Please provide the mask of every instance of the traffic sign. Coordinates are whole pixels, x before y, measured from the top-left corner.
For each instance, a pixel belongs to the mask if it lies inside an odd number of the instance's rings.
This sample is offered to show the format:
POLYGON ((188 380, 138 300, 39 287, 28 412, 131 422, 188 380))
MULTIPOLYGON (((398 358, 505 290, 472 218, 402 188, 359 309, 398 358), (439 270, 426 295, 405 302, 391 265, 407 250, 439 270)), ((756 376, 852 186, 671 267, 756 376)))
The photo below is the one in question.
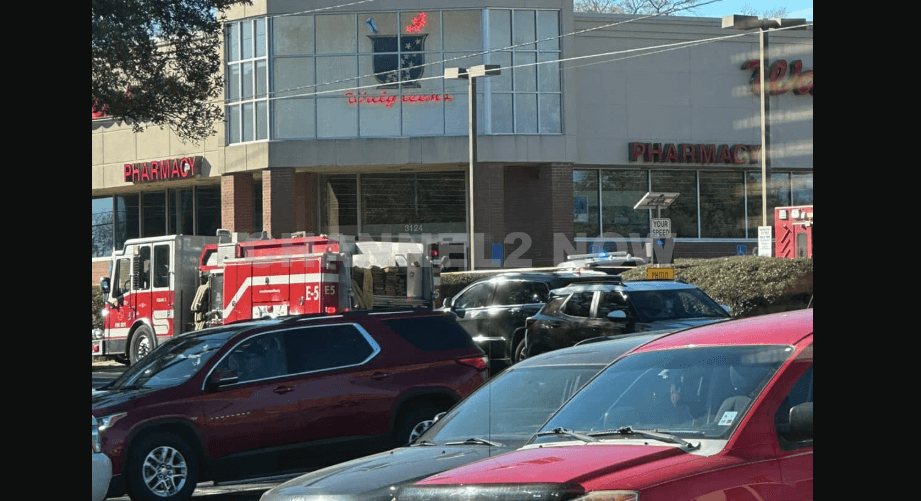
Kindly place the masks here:
POLYGON ((768 257, 772 256, 772 226, 758 226, 758 255, 768 257))
POLYGON ((663 268, 647 267, 647 279, 654 280, 661 280, 665 279, 672 280, 674 279, 674 268, 663 268))
POLYGON ((669 218, 653 218, 651 227, 650 236, 653 238, 668 238, 671 233, 671 222, 669 218))

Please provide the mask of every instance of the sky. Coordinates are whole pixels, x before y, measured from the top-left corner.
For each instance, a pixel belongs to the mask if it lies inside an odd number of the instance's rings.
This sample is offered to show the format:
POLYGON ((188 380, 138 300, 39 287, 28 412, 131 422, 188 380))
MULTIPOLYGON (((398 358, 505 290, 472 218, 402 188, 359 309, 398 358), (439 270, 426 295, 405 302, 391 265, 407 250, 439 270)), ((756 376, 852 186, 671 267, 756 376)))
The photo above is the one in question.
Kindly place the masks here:
POLYGON ((699 8, 697 12, 700 17, 721 17, 733 14, 740 14, 743 7, 747 4, 760 13, 766 10, 781 7, 786 7, 787 11, 786 18, 804 18, 808 21, 813 21, 813 0, 721 0, 699 8))

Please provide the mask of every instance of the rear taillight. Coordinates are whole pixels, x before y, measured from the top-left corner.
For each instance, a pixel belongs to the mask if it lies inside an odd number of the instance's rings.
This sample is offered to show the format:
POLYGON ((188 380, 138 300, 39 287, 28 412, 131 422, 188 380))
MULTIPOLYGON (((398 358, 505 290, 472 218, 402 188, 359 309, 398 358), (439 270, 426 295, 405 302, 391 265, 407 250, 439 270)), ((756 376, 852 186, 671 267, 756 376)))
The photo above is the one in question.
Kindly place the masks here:
POLYGON ((330 307, 326 307, 324 311, 328 314, 334 314, 337 312, 337 308, 334 306, 330 307))
POLYGON ((473 367, 479 371, 483 371, 488 369, 488 357, 484 355, 479 357, 470 357, 457 359, 456 361, 461 364, 467 365, 473 367))

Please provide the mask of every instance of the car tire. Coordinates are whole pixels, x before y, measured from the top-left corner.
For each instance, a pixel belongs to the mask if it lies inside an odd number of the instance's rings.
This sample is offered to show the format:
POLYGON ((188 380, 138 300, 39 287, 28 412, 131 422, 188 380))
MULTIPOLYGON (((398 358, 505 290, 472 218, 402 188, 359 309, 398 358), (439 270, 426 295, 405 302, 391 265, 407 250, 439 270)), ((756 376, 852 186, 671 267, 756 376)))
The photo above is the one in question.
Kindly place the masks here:
POLYGON ((166 433, 159 433, 144 438, 137 447, 132 447, 128 461, 127 480, 129 497, 134 501, 181 501, 190 499, 197 484, 199 473, 198 454, 179 437, 166 433))
POLYGON ((156 340, 152 330, 147 325, 141 325, 136 329, 132 338, 129 350, 130 365, 133 365, 150 353, 156 345, 156 340))
POLYGON ((525 352, 526 344, 526 340, 522 339, 518 344, 515 350, 514 357, 514 363, 517 363, 527 358, 525 352))
POLYGON ((429 421, 433 420, 435 415, 447 410, 447 407, 428 402, 423 402, 416 404, 410 403, 400 414, 395 426, 393 442, 392 447, 401 447, 407 445, 412 437, 413 431, 421 424, 425 421, 429 421))

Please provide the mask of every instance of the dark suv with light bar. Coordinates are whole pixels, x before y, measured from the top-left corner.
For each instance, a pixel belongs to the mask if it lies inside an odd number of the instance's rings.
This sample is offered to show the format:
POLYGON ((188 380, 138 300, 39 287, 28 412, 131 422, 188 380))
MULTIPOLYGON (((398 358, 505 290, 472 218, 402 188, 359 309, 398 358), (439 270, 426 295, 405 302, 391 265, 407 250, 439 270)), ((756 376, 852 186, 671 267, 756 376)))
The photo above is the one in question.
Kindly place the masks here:
POLYGON ((235 480, 321 467, 405 444, 418 424, 435 417, 484 383, 489 360, 450 314, 427 311, 401 311, 348 312, 340 315, 309 315, 235 323, 179 336, 163 344, 113 382, 93 392, 93 415, 98 419, 103 451, 112 459, 113 478, 108 495, 119 496, 126 492, 135 500, 175 501, 189 499, 198 482, 235 480))

